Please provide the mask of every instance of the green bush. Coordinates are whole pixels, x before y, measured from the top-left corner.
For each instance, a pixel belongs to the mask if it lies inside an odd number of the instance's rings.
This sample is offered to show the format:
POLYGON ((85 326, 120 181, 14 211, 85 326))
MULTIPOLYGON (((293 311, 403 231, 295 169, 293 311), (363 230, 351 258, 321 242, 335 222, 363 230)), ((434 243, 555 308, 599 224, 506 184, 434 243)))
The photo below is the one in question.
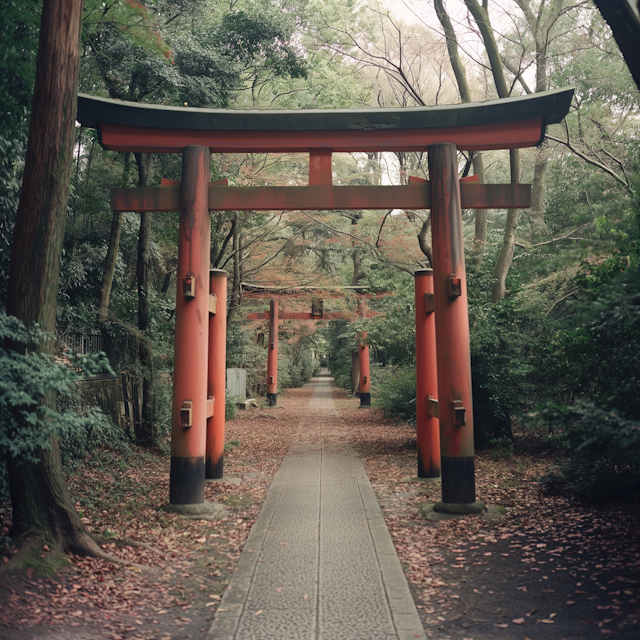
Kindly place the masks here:
POLYGON ((28 331, 17 318, 0 313, 0 449, 14 458, 37 460, 40 448, 51 449, 51 436, 67 437, 80 436, 98 424, 103 425, 105 418, 98 409, 88 409, 81 412, 56 410, 56 397, 62 398, 73 394, 80 369, 88 373, 111 372, 106 357, 101 353, 91 357, 85 356, 71 358, 71 367, 56 363, 50 354, 37 352, 38 346, 54 339, 53 335, 42 332, 37 327, 28 331), (14 351, 8 344, 26 345, 24 349, 14 351))
MULTIPOLYGON (((92 455, 97 450, 103 448, 113 451, 117 451, 129 458, 133 452, 130 437, 117 425, 112 422, 106 415, 96 412, 90 425, 86 425, 85 428, 74 433, 65 433, 60 436, 59 441, 61 458, 63 466, 67 472, 82 465, 87 457, 92 455)), ((88 410, 84 407, 79 407, 80 412, 88 410)))
POLYGON ((550 432, 562 434, 567 453, 567 457, 540 479, 546 491, 562 493, 584 502, 604 502, 634 500, 640 499, 640 422, 627 420, 614 411, 605 411, 590 403, 580 401, 569 407, 549 404, 540 411, 538 417, 548 424, 550 432))
POLYGON ((231 395, 228 391, 226 391, 225 398, 225 418, 228 420, 233 419, 237 414, 238 409, 236 403, 236 397, 231 395))
POLYGON ((119 441, 125 437, 99 409, 77 406, 76 381, 80 379, 79 369, 88 373, 111 372, 104 354, 71 358, 71 366, 64 366, 55 362, 52 355, 36 351, 39 347, 54 339, 53 335, 40 331, 37 326, 28 331, 17 318, 1 313, 0 318, 0 497, 8 500, 8 480, 6 470, 6 461, 10 455, 14 459, 37 460, 40 449, 51 449, 54 435, 59 439, 64 464, 84 456, 86 452, 106 442, 119 441), (12 344, 25 346, 13 351, 12 344))
POLYGON ((470 311, 472 390, 474 417, 474 436, 477 447, 490 446, 491 439, 513 438, 512 417, 519 415, 540 403, 548 390, 543 377, 538 375, 539 367, 546 348, 543 338, 545 326, 549 324, 540 315, 530 312, 524 312, 513 300, 503 300, 499 305, 471 306, 470 311))
MULTIPOLYGON (((414 367, 406 367, 395 369, 388 367, 382 367, 375 370, 376 384, 375 405, 381 407, 386 416, 395 418, 412 424, 416 424, 416 376, 414 367)), ((374 376, 371 378, 373 384, 374 376)))
POLYGON ((489 441, 492 452, 492 457, 495 459, 512 457, 514 452, 514 443, 512 439, 506 436, 498 438, 494 438, 489 441))

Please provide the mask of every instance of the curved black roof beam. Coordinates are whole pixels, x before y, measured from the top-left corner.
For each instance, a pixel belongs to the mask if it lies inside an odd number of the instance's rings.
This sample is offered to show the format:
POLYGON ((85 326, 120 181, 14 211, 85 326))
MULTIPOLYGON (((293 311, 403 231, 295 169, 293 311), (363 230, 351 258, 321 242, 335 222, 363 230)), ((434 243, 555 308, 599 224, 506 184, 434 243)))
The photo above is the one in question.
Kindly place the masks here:
POLYGON ((574 92, 572 87, 545 92, 484 102, 441 106, 386 109, 285 110, 244 110, 202 109, 127 102, 79 94, 77 120, 84 126, 98 129, 101 143, 106 148, 123 151, 178 152, 188 144, 201 144, 216 152, 264 152, 305 151, 324 148, 336 151, 399 150, 424 150, 430 144, 441 142, 456 143, 460 149, 492 149, 534 146, 543 140, 547 124, 560 123, 568 112, 574 92))

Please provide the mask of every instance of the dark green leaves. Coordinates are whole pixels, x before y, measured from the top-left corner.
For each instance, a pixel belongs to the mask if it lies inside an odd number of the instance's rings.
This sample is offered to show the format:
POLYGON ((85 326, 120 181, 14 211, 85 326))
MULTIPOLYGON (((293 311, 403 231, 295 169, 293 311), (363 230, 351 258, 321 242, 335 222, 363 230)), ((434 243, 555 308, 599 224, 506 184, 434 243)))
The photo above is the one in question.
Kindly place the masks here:
POLYGON ((51 449, 51 436, 75 434, 102 424, 106 419, 100 411, 92 409, 85 411, 80 416, 69 413, 58 413, 55 408, 55 395, 60 394, 70 395, 79 376, 78 366, 91 374, 107 368, 104 357, 69 361, 71 366, 57 364, 52 356, 35 350, 40 345, 52 340, 52 336, 35 329, 28 331, 18 319, 0 313, 0 388, 0 447, 14 458, 36 460, 40 449, 51 449), (19 350, 12 349, 9 344, 20 344, 26 347, 19 350))

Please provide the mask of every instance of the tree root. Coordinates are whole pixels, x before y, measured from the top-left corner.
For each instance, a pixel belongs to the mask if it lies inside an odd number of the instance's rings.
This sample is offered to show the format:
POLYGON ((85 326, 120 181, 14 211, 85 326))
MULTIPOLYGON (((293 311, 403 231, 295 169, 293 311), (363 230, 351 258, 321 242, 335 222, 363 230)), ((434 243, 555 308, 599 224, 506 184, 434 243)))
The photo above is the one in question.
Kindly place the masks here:
POLYGON ((162 552, 151 545, 147 543, 141 542, 127 537, 119 538, 108 538, 95 534, 90 535, 98 545, 104 545, 113 543, 120 547, 129 546, 136 548, 143 548, 151 551, 159 555, 164 556, 162 552))
MULTIPOLYGON (((71 565, 64 552, 74 553, 81 556, 97 558, 109 562, 142 571, 154 571, 151 567, 125 560, 107 552, 100 548, 99 544, 105 544, 114 541, 109 539, 95 538, 87 533, 79 532, 70 539, 66 540, 66 544, 53 543, 42 535, 38 535, 32 531, 16 539, 14 553, 7 564, 0 568, 0 575, 16 573, 31 569, 38 575, 56 575, 61 568, 71 565)), ((130 546, 144 545, 144 543, 137 543, 130 546)))

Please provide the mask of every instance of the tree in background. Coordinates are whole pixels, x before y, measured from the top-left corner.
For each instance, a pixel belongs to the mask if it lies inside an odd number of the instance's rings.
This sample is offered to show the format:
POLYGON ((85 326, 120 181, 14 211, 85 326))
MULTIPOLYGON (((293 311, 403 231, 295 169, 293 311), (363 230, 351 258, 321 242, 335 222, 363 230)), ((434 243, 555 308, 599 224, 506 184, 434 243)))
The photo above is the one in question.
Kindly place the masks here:
MULTIPOLYGON (((43 331, 54 332, 60 252, 62 244, 75 136, 76 93, 78 80, 80 28, 83 0, 45 0, 43 4, 30 131, 23 182, 13 239, 6 310, 30 328, 36 323, 43 331)), ((65 482, 55 432, 39 450, 36 462, 10 456, 8 465, 13 517, 12 535, 26 552, 41 552, 43 542, 59 550, 108 557, 89 536, 76 513, 65 482)), ((55 410, 55 396, 49 392, 40 400, 47 409, 55 410)), ((48 340, 39 347, 46 351, 53 347, 48 340)), ((13 349, 23 350, 25 345, 14 344, 13 349)))
POLYGON ((0 24, 0 297, 0 307, 4 307, 8 281, 11 240, 19 198, 21 180, 29 128, 29 117, 33 93, 40 15, 40 1, 34 0, 30 2, 13 1, 3 4, 3 18, 0 24))

